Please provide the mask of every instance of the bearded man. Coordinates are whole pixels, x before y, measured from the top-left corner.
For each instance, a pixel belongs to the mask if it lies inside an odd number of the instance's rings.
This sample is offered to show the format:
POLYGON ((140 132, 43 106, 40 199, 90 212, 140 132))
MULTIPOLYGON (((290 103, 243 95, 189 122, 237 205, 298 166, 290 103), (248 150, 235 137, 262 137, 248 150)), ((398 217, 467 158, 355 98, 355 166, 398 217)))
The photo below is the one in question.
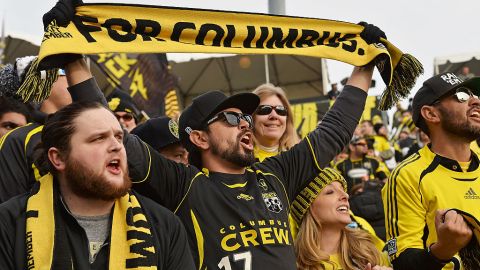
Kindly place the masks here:
POLYGON ((97 103, 73 103, 50 116, 43 129, 39 154, 39 163, 50 172, 42 177, 28 194, 17 196, 0 205, 0 244, 0 269, 179 269, 194 269, 192 257, 188 247, 186 235, 183 225, 172 213, 150 200, 130 190, 132 184, 128 174, 126 153, 123 143, 124 132, 112 112, 97 103))
POLYGON ((480 137, 480 101, 478 97, 480 90, 480 77, 463 81, 454 74, 447 72, 428 79, 418 91, 413 100, 413 120, 416 126, 428 135, 431 142, 399 164, 382 190, 386 220, 387 246, 395 270, 420 269, 460 269, 460 263, 464 264, 464 269, 477 269, 478 263, 471 268, 465 267, 465 258, 461 252, 472 241, 472 231, 464 220, 465 213, 470 217, 480 218, 479 197, 480 187, 480 164, 478 156, 470 149, 470 143, 480 137), (457 210, 445 210, 453 208, 457 210))
POLYGON ((133 185, 136 191, 151 198, 175 212, 185 225, 194 260, 198 269, 223 269, 238 270, 243 269, 282 270, 296 269, 289 215, 302 213, 308 208, 303 205, 291 203, 294 199, 306 196, 324 180, 317 175, 350 140, 362 113, 374 68, 370 67, 355 67, 346 86, 318 127, 297 145, 277 156, 255 163, 252 115, 260 102, 258 95, 247 93, 238 94, 228 97, 220 91, 211 91, 196 97, 180 116, 179 125, 180 140, 189 153, 189 167, 169 161, 141 143, 139 152, 146 152, 144 162, 148 167, 149 174, 146 179, 133 185))

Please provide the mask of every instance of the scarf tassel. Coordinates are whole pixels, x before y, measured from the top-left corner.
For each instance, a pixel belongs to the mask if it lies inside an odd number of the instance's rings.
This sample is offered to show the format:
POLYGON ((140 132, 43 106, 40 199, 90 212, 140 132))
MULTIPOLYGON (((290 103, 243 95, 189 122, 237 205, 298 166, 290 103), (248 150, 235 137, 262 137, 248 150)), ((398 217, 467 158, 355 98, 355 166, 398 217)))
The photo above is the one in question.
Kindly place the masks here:
POLYGON ((38 69, 39 61, 37 56, 31 63, 25 75, 22 83, 16 93, 25 102, 42 102, 50 96, 52 84, 57 80, 58 76, 58 69, 52 69, 41 71, 38 69))
POLYGON ((423 74, 424 70, 422 64, 413 56, 409 54, 403 54, 400 60, 394 69, 392 81, 390 85, 386 88, 382 94, 378 107, 381 110, 387 110, 396 104, 399 100, 403 98, 407 98, 411 90, 414 86, 419 75, 423 74))
POLYGON ((480 246, 475 236, 473 236, 468 245, 459 251, 459 255, 461 259, 463 267, 466 270, 476 270, 480 264, 480 246))

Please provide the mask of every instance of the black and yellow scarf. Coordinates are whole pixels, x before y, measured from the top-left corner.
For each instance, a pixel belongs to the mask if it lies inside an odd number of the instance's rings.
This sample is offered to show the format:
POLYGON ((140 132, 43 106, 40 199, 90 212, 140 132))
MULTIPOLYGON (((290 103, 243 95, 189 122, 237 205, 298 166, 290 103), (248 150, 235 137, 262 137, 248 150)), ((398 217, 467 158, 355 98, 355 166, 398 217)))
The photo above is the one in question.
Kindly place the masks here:
POLYGON ((66 27, 57 27, 53 21, 45 32, 39 54, 40 66, 47 67, 51 56, 64 53, 91 54, 115 52, 132 53, 155 53, 164 52, 250 54, 279 54, 302 55, 339 60, 357 66, 362 66, 374 61, 388 87, 382 97, 380 108, 384 109, 392 106, 400 98, 407 97, 417 78, 423 71, 423 67, 413 56, 403 53, 387 40, 381 39, 382 43, 368 45, 360 36, 364 26, 345 22, 308 18, 194 9, 122 4, 86 4, 76 8, 76 14, 72 22, 66 27))
POLYGON ((475 270, 479 269, 480 265, 480 221, 475 217, 469 213, 458 209, 451 209, 462 215, 464 219, 470 226, 473 232, 472 238, 467 246, 466 246, 459 251, 459 255, 461 259, 462 265, 465 270, 475 270))
MULTIPOLYGON (((122 269, 153 270, 157 269, 154 243, 149 223, 142 210, 141 206, 136 197, 132 194, 126 194, 115 202, 111 232, 109 263, 109 269, 122 269)), ((68 241, 55 234, 54 195, 54 182, 51 174, 47 174, 38 181, 27 203, 26 220, 26 245, 27 267, 29 270, 38 269, 51 269, 53 258, 57 252, 54 250, 54 243, 58 243, 58 241, 68 241)), ((67 254, 65 265, 71 265, 71 255, 67 254)))

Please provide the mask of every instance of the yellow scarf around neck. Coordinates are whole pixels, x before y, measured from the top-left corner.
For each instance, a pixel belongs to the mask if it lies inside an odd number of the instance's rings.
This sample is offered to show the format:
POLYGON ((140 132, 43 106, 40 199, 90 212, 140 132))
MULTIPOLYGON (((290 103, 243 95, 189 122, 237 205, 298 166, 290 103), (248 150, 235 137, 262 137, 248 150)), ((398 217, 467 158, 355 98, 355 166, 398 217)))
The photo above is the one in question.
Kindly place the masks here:
MULTIPOLYGON (((113 217, 110 242, 109 269, 114 270, 120 269, 155 270, 157 261, 155 253, 156 253, 150 226, 135 195, 130 193, 116 200, 113 212, 113 217)), ((52 174, 47 174, 36 183, 39 187, 37 192, 33 191, 27 202, 26 237, 27 269, 31 270, 36 269, 51 269, 54 255, 54 243, 57 241, 69 241, 66 239, 58 239, 55 235, 54 186, 52 174)))
POLYGON ((59 27, 52 21, 44 35, 39 55, 40 67, 48 68, 50 56, 64 53, 91 54, 115 52, 130 53, 168 53, 172 52, 199 53, 254 54, 280 54, 301 55, 334 59, 358 66, 362 66, 374 61, 387 86, 379 106, 382 109, 390 108, 399 98, 407 97, 417 78, 423 71, 423 67, 413 56, 403 53, 387 40, 381 39, 382 43, 368 45, 360 36, 363 26, 346 22, 308 18, 249 13, 124 4, 86 4, 76 8, 76 14, 72 22, 66 27, 59 27))

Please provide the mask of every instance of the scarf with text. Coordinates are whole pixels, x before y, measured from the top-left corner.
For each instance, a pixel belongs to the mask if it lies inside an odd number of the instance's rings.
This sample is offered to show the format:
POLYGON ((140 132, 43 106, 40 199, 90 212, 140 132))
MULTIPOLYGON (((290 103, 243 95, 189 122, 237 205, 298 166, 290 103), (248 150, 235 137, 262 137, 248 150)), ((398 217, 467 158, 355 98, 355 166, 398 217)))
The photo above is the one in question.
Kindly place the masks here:
POLYGON ((403 53, 387 40, 381 39, 381 43, 367 44, 359 35, 365 27, 359 25, 340 21, 260 14, 153 6, 122 4, 86 4, 77 7, 73 21, 66 27, 58 27, 53 20, 45 32, 39 54, 40 67, 48 68, 56 54, 91 54, 115 52, 126 53, 215 53, 238 54, 280 54, 301 55, 339 60, 357 66, 363 66, 374 61, 387 87, 382 96, 379 108, 386 109, 390 107, 401 98, 407 97, 417 78, 423 71, 421 63, 411 55, 403 53))
MULTIPOLYGON (((68 241, 55 229, 54 200, 54 181, 51 174, 47 174, 38 181, 34 187, 27 203, 26 220, 26 243, 27 269, 51 269, 55 256, 58 265, 59 258, 64 261, 59 263, 73 270, 73 257, 69 254, 68 241), (60 248, 53 248, 58 244, 60 248)), ((109 260, 109 269, 122 269, 151 270, 157 269, 154 243, 149 223, 137 199, 133 194, 130 193, 116 200, 113 211, 113 218, 111 230, 109 260)))

